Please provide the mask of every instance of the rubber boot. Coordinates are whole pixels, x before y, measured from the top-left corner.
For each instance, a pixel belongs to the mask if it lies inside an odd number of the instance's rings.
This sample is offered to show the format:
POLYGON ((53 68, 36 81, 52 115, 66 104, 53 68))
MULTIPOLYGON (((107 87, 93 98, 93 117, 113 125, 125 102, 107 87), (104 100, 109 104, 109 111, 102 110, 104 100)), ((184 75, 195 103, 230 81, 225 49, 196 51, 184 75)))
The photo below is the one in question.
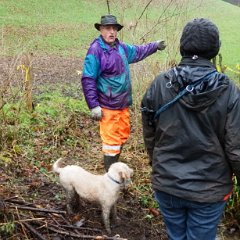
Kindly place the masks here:
POLYGON ((118 154, 114 156, 104 155, 104 167, 106 171, 106 173, 111 165, 112 164, 116 162, 118 162, 118 161, 120 154, 118 154))

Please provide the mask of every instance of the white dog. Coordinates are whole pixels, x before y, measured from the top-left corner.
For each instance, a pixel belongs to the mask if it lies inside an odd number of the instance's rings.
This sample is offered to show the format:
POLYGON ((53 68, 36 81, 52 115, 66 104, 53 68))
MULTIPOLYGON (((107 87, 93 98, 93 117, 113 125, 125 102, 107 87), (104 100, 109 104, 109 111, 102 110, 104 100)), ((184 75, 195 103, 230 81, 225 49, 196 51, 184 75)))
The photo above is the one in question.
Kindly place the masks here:
POLYGON ((128 183, 130 183, 133 170, 126 165, 127 164, 121 162, 117 162, 111 165, 107 173, 103 175, 95 175, 89 172, 78 166, 74 165, 70 165, 63 167, 59 167, 62 160, 60 157, 53 165, 53 171, 59 174, 60 182, 62 186, 63 186, 67 193, 68 202, 67 206, 69 212, 73 212, 73 205, 79 204, 78 197, 80 197, 89 201, 92 201, 100 203, 102 210, 102 215, 105 227, 108 233, 111 233, 110 224, 110 214, 111 212, 115 221, 116 219, 116 206, 115 204, 119 197, 120 190, 127 187, 128 183))

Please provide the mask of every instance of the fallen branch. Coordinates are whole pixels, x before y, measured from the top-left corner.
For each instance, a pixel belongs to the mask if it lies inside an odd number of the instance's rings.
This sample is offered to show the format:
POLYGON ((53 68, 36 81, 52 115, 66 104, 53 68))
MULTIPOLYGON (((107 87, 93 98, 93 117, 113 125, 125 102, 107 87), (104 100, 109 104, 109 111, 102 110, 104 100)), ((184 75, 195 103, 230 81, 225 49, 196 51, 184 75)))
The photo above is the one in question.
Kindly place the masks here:
POLYGON ((23 222, 23 225, 29 230, 36 236, 39 237, 37 238, 41 240, 45 240, 47 239, 34 228, 29 224, 25 222, 23 222))
POLYGON ((101 235, 102 231, 99 229, 87 227, 82 227, 74 226, 65 218, 66 214, 66 211, 62 211, 53 209, 49 209, 41 208, 34 207, 34 204, 26 202, 23 200, 19 200, 15 198, 17 197, 13 197, 8 199, 3 200, 3 203, 5 203, 5 207, 17 210, 13 213, 16 213, 18 218, 17 224, 19 224, 22 228, 22 232, 27 239, 27 231, 37 239, 41 240, 45 240, 47 239, 45 235, 47 230, 48 236, 50 236, 48 232, 52 232, 52 234, 62 235, 67 237, 68 239, 75 238, 81 239, 104 240, 127 240, 127 238, 122 238, 118 235, 113 236, 109 237, 105 235, 101 235), (35 217, 33 212, 53 213, 55 214, 48 215, 48 219, 45 219, 45 224, 41 225, 43 218, 35 217), (54 217, 56 213, 65 222, 59 223, 55 217, 54 217), (32 216, 27 216, 20 213, 19 215, 19 210, 28 210, 27 214, 32 216), (83 232, 81 234, 81 230, 84 231, 92 231, 92 233, 88 235, 83 232), (50 222, 49 217, 53 220, 50 222))
MULTIPOLYGON (((43 221, 46 219, 44 218, 33 218, 29 219, 21 219, 23 220, 20 219, 16 222, 31 222, 36 221, 34 222, 39 221, 43 221)), ((21 214, 20 216, 22 216, 21 214)))
MULTIPOLYGON (((61 225, 63 224, 59 225, 59 227, 72 229, 79 230, 88 230, 96 232, 103 232, 99 229, 87 227, 80 227, 69 225, 61 225)), ((53 223, 52 226, 54 226, 53 223)), ((55 226, 56 228, 56 225, 55 226)))
POLYGON ((43 212, 50 213, 62 214, 66 214, 66 211, 63 211, 51 209, 37 208, 32 207, 20 206, 10 206, 12 205, 8 206, 10 208, 26 210, 33 211, 43 212))
POLYGON ((48 226, 48 229, 59 234, 65 235, 67 236, 79 238, 84 239, 88 239, 105 240, 128 240, 125 238, 120 238, 120 236, 118 235, 112 236, 114 237, 110 237, 103 235, 105 236, 98 236, 82 235, 76 234, 60 230, 56 229, 52 227, 48 226))
POLYGON ((5 199, 3 200, 5 201, 10 201, 10 200, 18 198, 18 196, 16 195, 5 199))
POLYGON ((34 206, 34 204, 32 203, 27 202, 23 200, 18 200, 14 198, 8 198, 10 199, 6 199, 3 201, 15 204, 24 205, 31 206, 29 205, 34 206))
MULTIPOLYGON (((63 219, 62 220, 67 224, 62 224, 60 223, 53 217, 54 215, 52 217, 53 220, 57 225, 50 224, 53 226, 57 226, 57 228, 60 227, 64 228, 64 226, 72 227, 72 223, 71 223, 62 215, 59 216, 63 219)), ((73 231, 77 234, 82 234, 77 230, 79 229, 73 229, 73 231)))

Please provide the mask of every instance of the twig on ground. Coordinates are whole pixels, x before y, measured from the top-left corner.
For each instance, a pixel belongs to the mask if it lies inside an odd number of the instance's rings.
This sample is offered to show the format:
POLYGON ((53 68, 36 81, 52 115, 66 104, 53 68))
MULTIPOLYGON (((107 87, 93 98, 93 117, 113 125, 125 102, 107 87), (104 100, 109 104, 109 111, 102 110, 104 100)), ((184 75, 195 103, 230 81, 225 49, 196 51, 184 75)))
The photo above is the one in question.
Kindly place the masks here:
POLYGON ((7 207, 11 208, 24 210, 35 211, 49 213, 64 214, 66 214, 66 211, 57 210, 51 209, 38 208, 23 206, 11 206, 11 205, 7 207))
POLYGON ((76 234, 65 231, 59 230, 52 227, 48 226, 48 229, 54 232, 68 236, 74 237, 82 239, 82 238, 85 239, 89 239, 106 240, 128 240, 125 238, 121 238, 119 237, 121 236, 117 235, 113 237, 103 236, 98 236, 82 235, 76 234))
POLYGON ((47 239, 34 228, 29 224, 25 222, 23 222, 23 223, 27 229, 31 231, 34 235, 38 237, 38 239, 42 240, 46 240, 47 239))
POLYGON ((3 200, 6 202, 17 204, 21 205, 34 206, 34 204, 32 203, 27 202, 23 200, 18 200, 14 198, 17 198, 17 196, 3 200))
MULTIPOLYGON (((69 225, 59 225, 60 227, 72 229, 81 230, 88 230, 96 232, 101 232, 101 230, 100 229, 85 227, 80 227, 69 225)), ((54 226, 53 223, 52 226, 54 226)), ((57 227, 56 225, 55 227, 57 227)))
MULTIPOLYGON (((122 238, 118 235, 111 237, 105 235, 101 235, 102 230, 88 227, 81 227, 73 226, 65 217, 67 212, 58 210, 41 208, 27 206, 21 206, 23 205, 27 205, 31 204, 22 200, 17 200, 15 196, 4 200, 4 202, 7 208, 15 209, 13 217, 16 218, 13 222, 14 222, 20 226, 23 235, 27 240, 29 237, 29 235, 33 235, 36 239, 44 240, 48 239, 46 236, 54 235, 55 234, 67 236, 69 240, 73 238, 84 239, 109 240, 127 240, 126 238, 122 238), (19 210, 28 210, 27 214, 22 214, 19 210), (94 234, 87 234, 83 231, 91 232, 94 234), (38 212, 34 215, 34 214, 35 212, 38 212), (45 216, 44 218, 40 216, 45 216), (39 212, 43 214, 39 214, 39 212), (44 213, 48 213, 47 215, 44 213), (61 222, 58 221, 61 220, 61 222)), ((32 206, 35 206, 35 204, 31 203, 32 206)))

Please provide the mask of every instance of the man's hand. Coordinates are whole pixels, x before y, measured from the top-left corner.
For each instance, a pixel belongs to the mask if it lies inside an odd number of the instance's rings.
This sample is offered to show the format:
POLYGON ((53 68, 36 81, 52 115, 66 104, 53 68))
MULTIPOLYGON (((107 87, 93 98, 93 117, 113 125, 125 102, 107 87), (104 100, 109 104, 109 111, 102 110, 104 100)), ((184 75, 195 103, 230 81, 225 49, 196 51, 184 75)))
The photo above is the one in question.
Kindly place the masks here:
POLYGON ((99 120, 97 121, 101 120, 102 116, 103 116, 101 107, 99 106, 96 107, 92 109, 91 110, 91 117, 95 120, 99 120))
POLYGON ((158 43, 158 50, 162 51, 163 50, 166 48, 166 45, 164 40, 159 40, 158 43))

